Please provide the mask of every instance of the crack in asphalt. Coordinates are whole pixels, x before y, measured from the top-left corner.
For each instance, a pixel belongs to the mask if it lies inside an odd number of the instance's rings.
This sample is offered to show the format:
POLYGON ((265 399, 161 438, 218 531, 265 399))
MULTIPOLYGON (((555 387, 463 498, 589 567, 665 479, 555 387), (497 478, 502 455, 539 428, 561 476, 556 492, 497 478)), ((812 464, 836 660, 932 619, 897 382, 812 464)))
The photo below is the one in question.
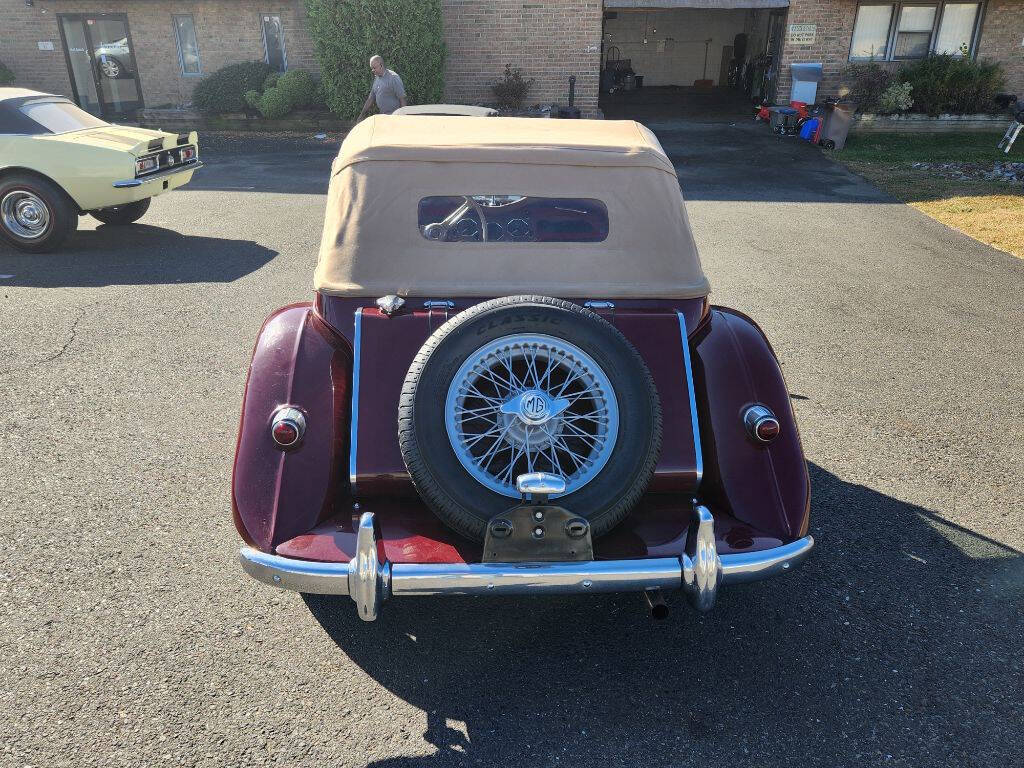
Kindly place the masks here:
POLYGON ((86 312, 86 307, 80 307, 77 315, 71 327, 69 336, 67 340, 63 345, 59 351, 52 355, 29 365, 30 368, 50 362, 55 360, 63 355, 74 341, 77 335, 77 329, 86 312))

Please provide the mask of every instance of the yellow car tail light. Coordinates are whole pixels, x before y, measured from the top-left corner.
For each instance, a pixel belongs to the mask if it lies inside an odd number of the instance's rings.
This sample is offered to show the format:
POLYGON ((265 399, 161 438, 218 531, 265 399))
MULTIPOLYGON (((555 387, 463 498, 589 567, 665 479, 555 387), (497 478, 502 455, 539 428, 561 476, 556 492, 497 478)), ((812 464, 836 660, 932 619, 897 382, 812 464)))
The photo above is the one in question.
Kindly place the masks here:
POLYGON ((136 174, 139 175, 153 171, 157 169, 159 165, 158 158, 155 156, 141 158, 136 160, 136 174))

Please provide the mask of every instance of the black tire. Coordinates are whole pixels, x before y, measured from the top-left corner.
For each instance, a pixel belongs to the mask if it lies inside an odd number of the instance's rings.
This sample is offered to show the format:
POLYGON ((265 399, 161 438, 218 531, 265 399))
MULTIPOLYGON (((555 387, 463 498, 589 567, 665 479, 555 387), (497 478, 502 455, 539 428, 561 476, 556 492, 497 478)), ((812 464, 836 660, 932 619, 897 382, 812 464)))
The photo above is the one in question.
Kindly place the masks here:
POLYGON ((91 216, 108 225, 125 225, 133 223, 142 217, 147 211, 150 205, 151 197, 118 206, 114 206, 90 211, 91 216))
POLYGON ((47 179, 29 174, 13 174, 0 178, 0 236, 21 250, 36 253, 52 251, 58 248, 77 227, 77 208, 62 188, 47 179), (31 195, 42 203, 46 210, 47 222, 41 233, 26 237, 26 229, 22 228, 14 214, 16 200, 23 195, 31 195))
POLYGON ((589 520, 594 537, 608 532, 628 514, 646 490, 660 454, 662 431, 660 402, 650 374, 642 358, 620 332, 596 314, 568 301, 540 296, 511 296, 484 302, 456 315, 435 331, 420 350, 409 369, 399 401, 398 436, 403 459, 420 497, 445 524, 472 540, 483 541, 487 520, 517 504, 518 500, 495 492, 470 475, 451 448, 445 424, 445 404, 449 387, 456 372, 473 352, 494 339, 526 333, 541 333, 567 340, 591 357, 602 368, 614 391, 619 413, 617 440, 602 471, 582 487, 554 502, 589 520))

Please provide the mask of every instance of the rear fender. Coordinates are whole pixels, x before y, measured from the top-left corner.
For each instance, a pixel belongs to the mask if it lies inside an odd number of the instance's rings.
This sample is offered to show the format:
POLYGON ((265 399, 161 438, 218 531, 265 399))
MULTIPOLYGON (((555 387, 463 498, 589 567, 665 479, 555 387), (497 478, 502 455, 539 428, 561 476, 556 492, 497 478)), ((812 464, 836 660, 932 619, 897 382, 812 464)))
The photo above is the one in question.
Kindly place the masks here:
POLYGON ((806 534, 809 520, 809 476, 789 395, 778 360, 761 329, 749 317, 730 309, 714 306, 707 321, 693 337, 693 369, 705 470, 700 493, 713 508, 717 505, 739 520, 788 542, 806 534), (742 422, 742 414, 748 406, 760 403, 774 411, 781 425, 781 434, 769 445, 758 444, 748 433, 742 422))
POLYGON ((340 469, 347 463, 352 347, 315 314, 309 303, 288 306, 274 312, 263 325, 255 345, 244 397, 232 481, 233 520, 242 538, 252 546, 270 552, 280 543, 312 529, 318 522, 338 512, 349 496, 348 483, 340 469), (303 411, 307 428, 299 446, 281 450, 271 437, 271 420, 276 409, 287 404, 303 411))

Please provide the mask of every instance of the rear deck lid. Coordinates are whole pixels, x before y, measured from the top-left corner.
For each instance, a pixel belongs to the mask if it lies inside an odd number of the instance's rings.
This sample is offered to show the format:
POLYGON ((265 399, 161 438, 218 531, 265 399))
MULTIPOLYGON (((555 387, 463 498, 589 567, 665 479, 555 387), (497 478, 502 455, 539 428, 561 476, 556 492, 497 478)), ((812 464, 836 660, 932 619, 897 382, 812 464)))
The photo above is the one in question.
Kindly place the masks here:
MULTIPOLYGON (((349 475, 355 498, 416 495, 403 461, 397 438, 398 399, 411 362, 427 338, 450 317, 448 311, 420 309, 388 316, 376 308, 362 308, 356 311, 354 335, 354 372, 349 475)), ((663 416, 663 447, 650 488, 652 492, 692 493, 697 488, 702 470, 690 361, 680 313, 669 310, 645 311, 640 310, 611 312, 603 316, 624 334, 645 360, 658 390, 663 416)))

